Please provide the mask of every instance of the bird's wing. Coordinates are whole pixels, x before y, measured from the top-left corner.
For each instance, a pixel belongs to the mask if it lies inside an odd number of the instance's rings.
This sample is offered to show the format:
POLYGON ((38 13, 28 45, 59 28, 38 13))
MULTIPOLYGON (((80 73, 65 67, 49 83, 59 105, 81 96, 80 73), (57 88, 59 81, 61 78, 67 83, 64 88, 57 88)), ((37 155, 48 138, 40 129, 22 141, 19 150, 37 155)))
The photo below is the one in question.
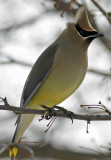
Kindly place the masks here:
POLYGON ((20 107, 24 108, 28 103, 32 97, 37 91, 40 87, 50 72, 53 64, 53 62, 57 48, 58 48, 58 44, 53 44, 49 46, 40 56, 35 63, 26 81, 23 91, 21 99, 21 102, 20 107))

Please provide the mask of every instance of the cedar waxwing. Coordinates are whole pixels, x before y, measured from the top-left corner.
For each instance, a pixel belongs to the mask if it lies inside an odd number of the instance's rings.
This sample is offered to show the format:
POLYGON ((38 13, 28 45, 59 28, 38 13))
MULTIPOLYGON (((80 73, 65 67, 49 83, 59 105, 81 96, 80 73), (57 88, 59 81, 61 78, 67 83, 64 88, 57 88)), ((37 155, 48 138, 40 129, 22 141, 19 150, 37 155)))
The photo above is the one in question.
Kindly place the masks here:
MULTIPOLYGON (((35 63, 26 81, 22 94, 20 107, 25 108, 38 109, 42 109, 41 106, 44 105, 48 107, 52 107, 55 106, 63 101, 68 97, 79 87, 83 80, 85 76, 87 69, 88 61, 87 54, 87 50, 89 45, 92 41, 94 39, 98 37, 102 37, 104 35, 102 34, 97 32, 91 25, 88 19, 87 11, 86 6, 82 6, 77 12, 75 18, 75 23, 69 23, 68 22, 67 27, 55 41, 42 53, 35 63)), ((17 144, 20 140, 25 131, 32 121, 35 116, 36 115, 28 114, 23 114, 21 115, 20 115, 17 121, 17 125, 12 142, 13 144, 17 144)), ((14 147, 9 150, 10 157, 14 156, 15 157, 17 153, 17 149, 18 148, 14 147)))

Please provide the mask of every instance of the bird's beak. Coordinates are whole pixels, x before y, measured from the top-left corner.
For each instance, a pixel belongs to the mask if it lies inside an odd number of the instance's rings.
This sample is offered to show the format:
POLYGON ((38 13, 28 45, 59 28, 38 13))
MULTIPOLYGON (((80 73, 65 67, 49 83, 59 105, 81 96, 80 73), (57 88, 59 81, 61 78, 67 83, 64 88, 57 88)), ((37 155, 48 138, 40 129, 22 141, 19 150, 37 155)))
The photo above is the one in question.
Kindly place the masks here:
POLYGON ((96 39, 98 37, 102 37, 105 36, 101 33, 96 32, 98 33, 94 35, 96 39))
POLYGON ((88 36, 88 38, 95 38, 101 37, 105 36, 101 33, 96 32, 95 34, 88 36))

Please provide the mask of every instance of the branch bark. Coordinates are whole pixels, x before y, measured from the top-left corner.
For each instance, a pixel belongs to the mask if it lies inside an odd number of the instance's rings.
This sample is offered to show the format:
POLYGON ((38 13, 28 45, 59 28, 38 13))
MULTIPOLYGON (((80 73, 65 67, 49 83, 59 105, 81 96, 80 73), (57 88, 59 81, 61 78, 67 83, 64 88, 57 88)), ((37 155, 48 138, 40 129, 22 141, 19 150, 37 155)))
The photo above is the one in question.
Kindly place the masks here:
MULTIPOLYGON (((46 110, 42 110, 30 109, 22 108, 9 105, 0 105, 0 110, 6 110, 11 111, 17 114, 35 114, 42 115, 46 113, 46 110)), ((104 115, 106 114, 102 115, 91 115, 93 114, 88 115, 74 114, 72 115, 72 119, 82 120, 89 121, 98 121, 111 120, 111 116, 110 114, 108 115, 104 115)), ((57 111, 56 112, 56 117, 67 118, 71 118, 63 112, 57 111)))

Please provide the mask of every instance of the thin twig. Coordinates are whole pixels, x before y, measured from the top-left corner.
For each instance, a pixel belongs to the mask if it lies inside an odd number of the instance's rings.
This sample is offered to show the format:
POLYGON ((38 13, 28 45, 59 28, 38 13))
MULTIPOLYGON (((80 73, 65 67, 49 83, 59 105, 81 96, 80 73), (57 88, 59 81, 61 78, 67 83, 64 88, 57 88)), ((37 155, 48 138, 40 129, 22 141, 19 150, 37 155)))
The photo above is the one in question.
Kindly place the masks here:
POLYGON ((107 19, 111 25, 111 18, 108 13, 108 12, 105 11, 95 0, 91 0, 96 6, 103 14, 107 19))

